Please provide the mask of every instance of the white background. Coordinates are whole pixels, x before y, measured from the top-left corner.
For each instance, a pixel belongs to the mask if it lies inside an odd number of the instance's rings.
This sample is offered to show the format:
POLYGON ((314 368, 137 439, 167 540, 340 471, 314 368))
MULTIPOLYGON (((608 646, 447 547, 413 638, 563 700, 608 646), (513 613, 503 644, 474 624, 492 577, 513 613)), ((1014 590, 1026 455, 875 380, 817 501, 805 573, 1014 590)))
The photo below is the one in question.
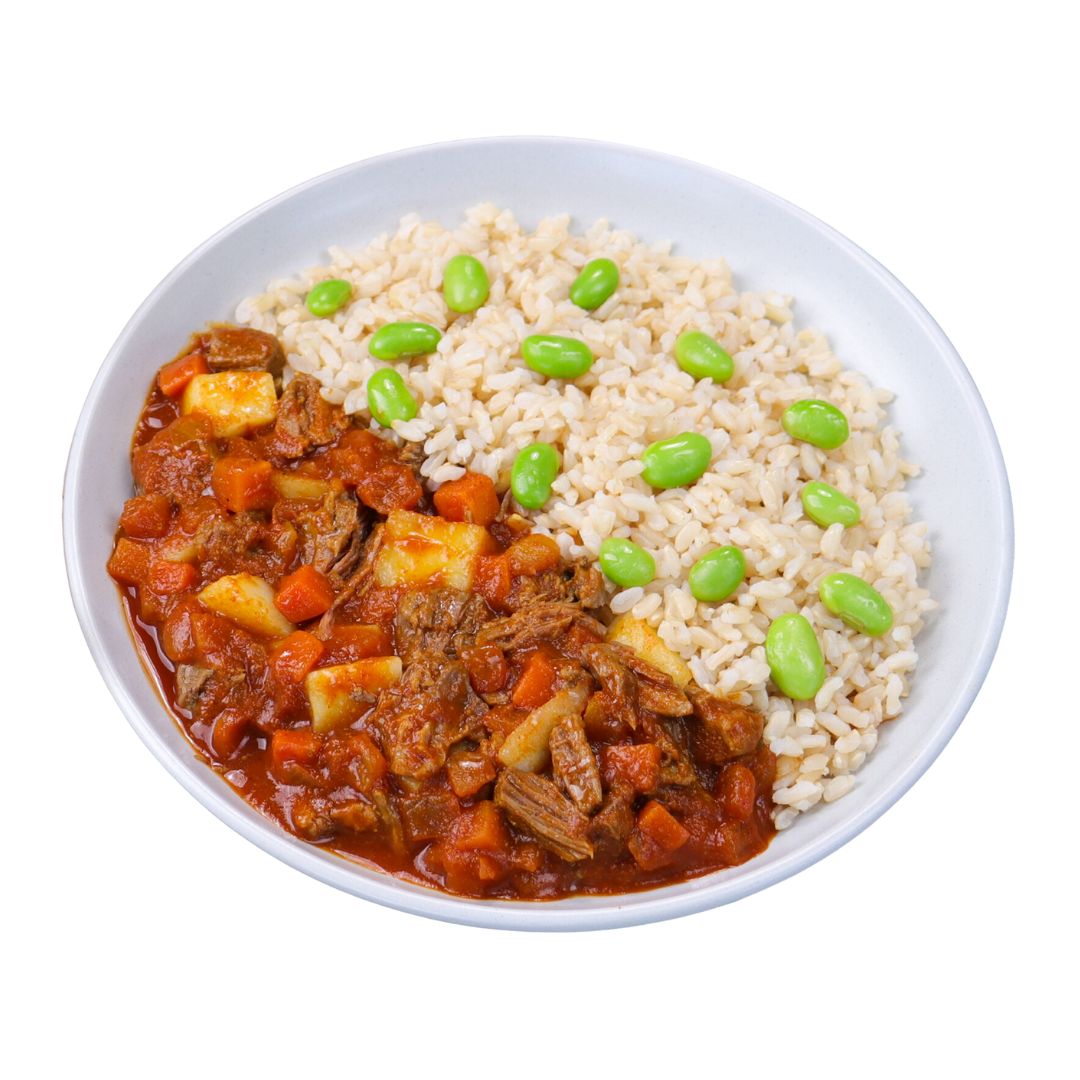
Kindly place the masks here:
POLYGON ((1076 1067, 1068 1033, 1076 1003, 1076 581, 1074 544, 1062 526, 1078 482, 1058 464, 1075 441, 1077 376, 1075 5, 1063 3, 749 3, 337 4, 22 5, 5 26, 3 147, 4 549, 3 879, 0 1071, 11 1077, 553 1075, 896 1076, 1062 1077, 1076 1067), (496 134, 562 134, 630 143, 704 162, 764 186, 824 219, 881 260, 926 304, 966 359, 998 428, 1014 488, 1019 548, 1011 609, 997 660, 968 719, 930 772, 877 824, 824 862, 744 902, 671 923, 589 935, 533 936, 441 925, 379 908, 302 877, 230 832, 171 780, 129 729, 93 667, 66 594, 60 539, 60 489, 68 440, 96 369, 138 303, 188 251, 239 214, 294 184, 353 160, 428 142, 496 134))

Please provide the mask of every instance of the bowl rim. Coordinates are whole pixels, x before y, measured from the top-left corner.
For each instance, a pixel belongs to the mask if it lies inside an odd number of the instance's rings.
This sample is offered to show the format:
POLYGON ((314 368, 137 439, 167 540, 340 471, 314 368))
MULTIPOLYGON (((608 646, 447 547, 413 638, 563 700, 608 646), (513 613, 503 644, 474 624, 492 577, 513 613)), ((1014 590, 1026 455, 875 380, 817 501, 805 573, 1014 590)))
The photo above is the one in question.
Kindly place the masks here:
POLYGON ((137 735, 172 777, 222 822, 266 852, 318 880, 356 896, 411 914, 478 927, 520 930, 559 931, 617 928, 684 916, 732 902, 769 887, 805 869, 852 840, 897 802, 936 760, 967 714, 988 672, 1000 640, 1009 601, 1014 555, 1014 526, 1010 488, 1003 456, 990 418, 976 385, 954 346, 927 310, 892 273, 847 237, 801 208, 754 184, 717 169, 673 155, 617 143, 555 136, 497 136, 439 142, 399 150, 347 164, 294 186, 242 214, 201 243, 163 278, 134 312, 108 352, 88 392, 69 449, 63 485, 63 544, 70 594, 87 646, 110 692, 137 735), (267 819, 247 817, 227 796, 225 783, 199 758, 180 760, 147 720, 97 634, 77 551, 80 485, 88 427, 101 402, 105 382, 146 313, 191 265, 226 237, 279 204, 331 180, 391 160, 418 157, 452 148, 489 147, 498 144, 517 150, 554 144, 616 153, 691 171, 740 190, 795 218, 841 249, 894 297, 937 349, 973 415, 995 479, 995 519, 1001 527, 1002 549, 990 618, 981 627, 974 661, 948 715, 938 723, 932 736, 896 773, 860 812, 843 819, 812 843, 755 870, 756 859, 731 870, 675 885, 632 894, 539 902, 474 899, 454 896, 395 878, 298 840, 267 819))

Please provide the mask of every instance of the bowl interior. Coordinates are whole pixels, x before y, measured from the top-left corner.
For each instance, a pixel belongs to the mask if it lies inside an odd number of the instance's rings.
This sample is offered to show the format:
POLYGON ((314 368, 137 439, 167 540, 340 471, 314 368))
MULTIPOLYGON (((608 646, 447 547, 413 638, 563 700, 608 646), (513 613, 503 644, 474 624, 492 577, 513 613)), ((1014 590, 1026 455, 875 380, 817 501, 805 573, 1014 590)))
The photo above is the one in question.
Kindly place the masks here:
POLYGON ((961 721, 984 678, 1000 634, 1012 569, 1012 525, 1007 480, 993 429, 969 374, 939 327, 899 282, 860 249, 817 220, 771 194, 714 170, 648 152, 596 143, 551 139, 495 139, 419 148, 348 166, 280 196, 233 223, 186 258, 140 307, 110 352, 89 394, 72 446, 65 488, 65 546, 73 599, 94 657, 128 720, 170 773, 215 814, 271 854, 339 888, 401 909, 458 922, 523 929, 585 929, 652 921, 730 902, 797 872, 849 840, 889 807, 933 761, 961 721), (292 839, 252 810, 196 758, 147 678, 132 645, 114 585, 104 572, 121 504, 132 493, 128 457, 132 431, 155 371, 206 321, 230 319, 240 298, 261 292, 269 279, 325 262, 327 245, 360 246, 413 210, 453 228, 467 207, 486 200, 511 209, 527 228, 546 216, 569 211, 576 232, 602 217, 649 243, 672 239, 679 255, 728 258, 738 288, 793 294, 797 326, 824 329, 843 364, 896 392, 889 419, 902 430, 901 454, 926 470, 909 485, 917 517, 929 521, 934 563, 923 579, 941 605, 917 641, 921 661, 902 718, 882 727, 879 745, 858 774, 855 789, 838 803, 814 808, 749 864, 681 885, 617 898, 576 898, 547 904, 467 901, 397 881, 292 839))

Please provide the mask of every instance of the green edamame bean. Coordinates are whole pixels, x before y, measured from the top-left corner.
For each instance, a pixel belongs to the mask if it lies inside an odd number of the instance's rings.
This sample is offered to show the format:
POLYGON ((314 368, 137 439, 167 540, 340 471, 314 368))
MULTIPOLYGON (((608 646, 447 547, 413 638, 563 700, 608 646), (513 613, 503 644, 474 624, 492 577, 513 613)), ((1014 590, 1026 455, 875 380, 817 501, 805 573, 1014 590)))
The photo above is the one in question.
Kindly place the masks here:
POLYGON ((511 472, 511 487, 514 497, 521 506, 530 509, 540 509, 550 496, 552 483, 559 473, 560 463, 558 452, 548 443, 535 443, 521 450, 515 458, 511 472))
POLYGON ((805 617, 797 613, 789 613, 780 616, 771 623, 765 642, 766 659, 771 671, 772 680, 782 693, 795 700, 808 700, 813 698, 824 682, 826 673, 823 655, 812 626, 805 617))
POLYGON ((368 343, 368 351, 374 358, 385 361, 389 361, 429 354, 435 351, 442 335, 436 327, 422 322, 399 322, 387 324, 377 330, 368 343))
POLYGON ((616 290, 620 280, 618 266, 609 258, 600 258, 589 261, 583 268, 571 286, 569 295, 572 302, 585 310, 593 310, 603 304, 616 290))
POLYGON ((688 575, 691 593, 696 599, 706 602, 719 602, 730 596, 745 577, 746 565, 744 556, 740 549, 730 544, 707 553, 697 560, 688 575))
POLYGON ((490 285, 487 273, 482 264, 471 255, 460 254, 451 258, 445 266, 443 274, 443 289, 445 302, 453 310, 460 313, 473 312, 484 304, 488 298, 490 285))
POLYGON ((310 290, 306 298, 306 306, 310 313, 318 317, 327 317, 335 312, 348 302, 352 294, 352 286, 350 282, 339 279, 333 279, 319 283, 310 290))
POLYGON ((857 504, 832 486, 820 481, 812 481, 805 484, 799 493, 806 514, 817 524, 826 528, 835 523, 841 523, 846 529, 859 523, 861 511, 857 504))
POLYGON ((410 420, 417 415, 418 407, 417 402, 407 387, 401 375, 393 369, 383 369, 374 373, 370 378, 367 385, 368 406, 373 416, 382 426, 390 428, 394 420, 410 420))
POLYGON ((610 538, 602 542, 599 549, 599 560, 602 571, 615 584, 625 587, 644 586, 654 579, 656 571, 654 557, 637 544, 626 539, 610 538))
POLYGON ((806 399, 792 404, 782 414, 781 423, 787 433, 793 438, 808 442, 822 449, 829 450, 837 448, 845 442, 850 433, 847 419, 839 409, 830 403, 815 399, 806 399))
POLYGON ((711 444, 702 434, 689 432, 651 444, 641 455, 646 467, 641 474, 646 483, 655 488, 669 488, 686 486, 697 480, 707 470, 712 454, 711 444))
POLYGON ((531 335, 522 342, 521 353, 527 365, 532 369, 546 376, 565 379, 573 379, 586 373, 594 363, 595 357, 587 345, 573 338, 550 335, 531 335))
POLYGON ((893 613, 883 596, 872 586, 857 576, 845 573, 835 573, 824 578, 819 585, 819 597, 829 611, 838 616, 847 624, 861 633, 874 637, 884 634, 892 627, 893 613))
POLYGON ((731 378, 734 372, 734 360, 711 336, 699 331, 688 331, 679 335, 675 344, 675 354, 678 365, 696 379, 712 378, 715 384, 720 384, 731 378))

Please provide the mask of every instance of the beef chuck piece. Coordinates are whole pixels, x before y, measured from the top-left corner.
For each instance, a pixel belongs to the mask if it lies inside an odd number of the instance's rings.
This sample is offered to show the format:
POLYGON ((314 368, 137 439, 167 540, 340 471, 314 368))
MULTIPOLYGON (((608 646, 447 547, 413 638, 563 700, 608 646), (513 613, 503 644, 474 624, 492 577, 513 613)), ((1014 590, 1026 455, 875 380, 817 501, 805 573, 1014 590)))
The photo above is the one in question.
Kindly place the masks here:
POLYGON ((634 730, 638 725, 638 681, 627 665, 619 649, 609 644, 591 644, 584 647, 581 658, 583 664, 599 681, 604 692, 607 710, 614 719, 634 730))
POLYGON ((371 526, 372 514, 366 507, 361 506, 353 493, 342 490, 331 490, 318 508, 297 513, 292 518, 299 533, 302 559, 324 574, 334 574, 343 579, 349 578, 360 563, 363 552, 363 545, 371 526))
POLYGON ((505 650, 526 648, 543 641, 557 643, 574 624, 601 639, 605 631, 604 626, 578 608, 562 602, 538 602, 516 612, 511 616, 494 620, 486 624, 477 634, 477 644, 495 644, 505 650))
POLYGON ((607 603, 609 594, 601 574, 589 565, 585 558, 564 564, 561 569, 546 570, 533 575, 516 576, 512 578, 511 590, 505 605, 512 613, 536 604, 548 602, 575 604, 588 609, 600 607, 607 603))
POLYGON ((658 780, 658 786, 671 785, 682 786, 697 785, 698 779, 692 763, 689 740, 684 725, 677 720, 667 721, 649 712, 642 712, 642 730, 648 740, 658 746, 661 752, 658 780))
POLYGON ((267 371, 276 378, 281 376, 284 366, 284 352, 278 339, 273 335, 249 328, 239 328, 218 326, 209 331, 207 364, 212 372, 233 371, 267 371))
POLYGON ((633 811, 634 791, 627 783, 616 783, 605 797, 601 809, 590 821, 588 833, 598 855, 615 856, 622 852, 626 841, 633 831, 636 822, 633 811))
POLYGON ((350 426, 350 421, 341 409, 335 408, 320 396, 321 383, 310 375, 298 373, 292 379, 279 400, 273 434, 274 451, 283 458, 290 459, 302 457, 312 449, 328 445, 350 426))
POLYGON ((176 703, 179 707, 193 713, 197 708, 199 699, 213 675, 213 671, 209 668, 191 664, 179 664, 175 672, 176 703))
POLYGON ((284 368, 284 352, 278 339, 273 335, 253 329, 218 326, 213 328, 207 336, 207 364, 212 372, 233 371, 267 371, 276 378, 281 376, 284 368))
POLYGON ((384 526, 380 523, 374 526, 361 548, 359 563, 348 579, 346 587, 337 594, 330 609, 323 615, 315 632, 316 636, 325 640, 331 635, 339 610, 349 601, 364 595, 372 584, 375 563, 382 546, 383 530, 384 526))
POLYGON ((537 839, 544 847, 565 861, 576 862, 593 857, 594 849, 587 835, 589 821, 559 790, 550 779, 508 767, 500 772, 495 784, 494 801, 506 814, 513 825, 537 839))
POLYGON ((137 489, 141 492, 168 495, 181 504, 190 504, 199 499, 210 484, 211 471, 219 453, 214 441, 212 427, 208 420, 197 414, 179 417, 132 451, 132 469, 137 489))
POLYGON ((404 595, 399 602, 395 629, 396 651, 406 666, 426 652, 441 652, 456 658, 459 649, 473 645, 478 630, 491 616, 490 611, 480 595, 447 588, 412 591, 404 595))
POLYGON ((687 725, 694 754, 697 758, 710 764, 718 764, 755 751, 758 747, 764 727, 764 716, 756 710, 745 707, 733 701, 710 693, 692 684, 687 691, 694 709, 694 718, 687 725))
POLYGON ((590 814, 600 806, 603 799, 600 774, 595 757, 590 747, 580 716, 566 715, 560 719, 552 730, 549 740, 549 747, 555 780, 583 814, 590 814))
POLYGON ((611 646, 627 666, 638 678, 638 699, 641 707, 665 716, 685 716, 692 714, 693 708, 685 693, 674 682, 670 676, 649 664, 623 645, 611 646))
POLYGON ((481 721, 488 707, 473 691, 464 665, 442 653, 426 653, 408 666, 399 682, 381 693, 372 720, 381 737, 382 748, 395 775, 422 780, 432 776, 444 766, 450 746, 466 738, 481 741, 486 733, 481 721))

